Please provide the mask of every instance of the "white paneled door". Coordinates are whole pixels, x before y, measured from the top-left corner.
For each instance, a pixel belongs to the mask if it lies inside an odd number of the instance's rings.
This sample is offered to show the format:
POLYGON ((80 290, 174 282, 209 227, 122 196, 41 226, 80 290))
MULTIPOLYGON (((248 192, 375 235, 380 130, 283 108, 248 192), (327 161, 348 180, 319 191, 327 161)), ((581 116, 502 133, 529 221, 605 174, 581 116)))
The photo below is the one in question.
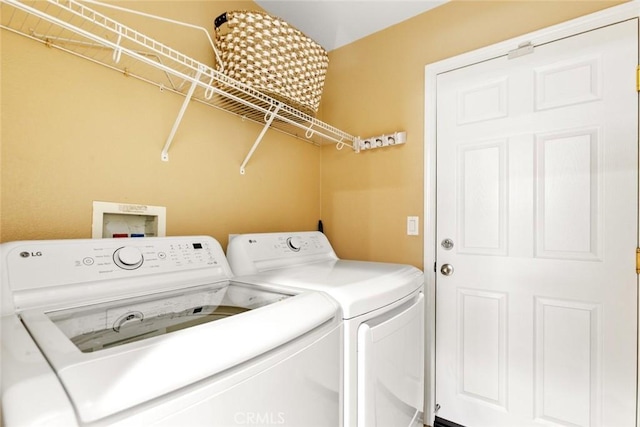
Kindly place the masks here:
POLYGON ((638 231, 638 95, 635 76, 638 63, 638 19, 634 19, 535 47, 533 53, 511 59, 502 57, 441 74, 437 76, 436 393, 437 417, 466 426, 636 426, 637 316, 638 288, 635 261, 638 231))

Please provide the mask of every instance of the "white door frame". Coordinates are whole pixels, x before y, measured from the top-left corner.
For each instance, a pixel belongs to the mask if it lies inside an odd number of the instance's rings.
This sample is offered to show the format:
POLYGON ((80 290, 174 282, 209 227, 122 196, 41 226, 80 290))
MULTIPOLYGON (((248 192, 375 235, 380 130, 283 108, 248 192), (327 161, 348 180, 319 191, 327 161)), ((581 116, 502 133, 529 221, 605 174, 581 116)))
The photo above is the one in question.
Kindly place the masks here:
MULTIPOLYGON (((527 34, 467 53, 425 66, 425 87, 424 182, 425 195, 424 200, 425 231, 424 244, 425 294, 426 299, 425 324, 425 423, 433 421, 435 414, 435 294, 436 218, 436 120, 437 78, 439 74, 505 55, 509 51, 517 48, 520 44, 529 42, 535 47, 552 41, 623 21, 640 17, 640 0, 633 1, 527 34)), ((640 427, 640 393, 637 393, 638 403, 637 427, 640 427)), ((640 373, 640 360, 638 369, 640 373)))

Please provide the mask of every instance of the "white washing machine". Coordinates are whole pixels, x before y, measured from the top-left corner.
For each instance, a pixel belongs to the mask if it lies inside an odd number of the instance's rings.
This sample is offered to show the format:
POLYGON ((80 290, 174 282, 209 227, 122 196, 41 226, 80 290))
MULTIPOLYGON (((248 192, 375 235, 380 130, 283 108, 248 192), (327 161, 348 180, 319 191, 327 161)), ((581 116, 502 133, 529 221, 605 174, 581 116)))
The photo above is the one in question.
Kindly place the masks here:
POLYGON ((424 378, 424 316, 423 273, 418 269, 409 265, 339 260, 325 235, 319 232, 298 232, 293 233, 271 233, 238 235, 231 240, 227 249, 227 257, 238 282, 253 284, 265 283, 302 289, 323 291, 335 298, 341 304, 344 320, 344 427, 393 427, 422 426, 424 378))
POLYGON ((2 417, 5 427, 37 425, 123 425, 212 426, 267 425, 336 427, 340 423, 341 321, 339 305, 324 293, 280 288, 272 285, 249 286, 236 283, 220 245, 209 236, 126 239, 27 241, 2 244, 2 336, 1 361, 2 417))

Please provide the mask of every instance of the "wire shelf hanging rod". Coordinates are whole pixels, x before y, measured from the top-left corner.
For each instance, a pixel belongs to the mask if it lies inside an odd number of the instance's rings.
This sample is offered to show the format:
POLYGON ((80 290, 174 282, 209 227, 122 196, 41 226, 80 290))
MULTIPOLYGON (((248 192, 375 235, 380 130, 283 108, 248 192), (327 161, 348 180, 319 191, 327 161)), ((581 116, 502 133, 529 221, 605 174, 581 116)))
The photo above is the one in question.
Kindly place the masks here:
POLYGON ((167 18, 130 9, 94 0, 82 0, 83 2, 97 5, 141 16, 190 28, 203 32, 206 36, 211 47, 219 64, 223 67, 223 63, 219 53, 208 31, 203 27, 167 18))
MULTIPOLYGON (((16 8, 38 17, 43 20, 54 24, 83 36, 90 40, 108 47, 115 50, 120 49, 129 56, 153 67, 160 69, 183 79, 191 81, 192 77, 166 65, 152 60, 147 57, 127 48, 122 47, 111 41, 50 15, 16 0, 2 0, 2 2, 10 4, 16 8)), ((202 67, 207 67, 192 59, 193 64, 183 63, 183 65, 192 69, 196 72, 202 67), (195 69, 194 65, 197 65, 195 69)), ((207 70, 210 74, 216 72, 210 68, 207 70)))

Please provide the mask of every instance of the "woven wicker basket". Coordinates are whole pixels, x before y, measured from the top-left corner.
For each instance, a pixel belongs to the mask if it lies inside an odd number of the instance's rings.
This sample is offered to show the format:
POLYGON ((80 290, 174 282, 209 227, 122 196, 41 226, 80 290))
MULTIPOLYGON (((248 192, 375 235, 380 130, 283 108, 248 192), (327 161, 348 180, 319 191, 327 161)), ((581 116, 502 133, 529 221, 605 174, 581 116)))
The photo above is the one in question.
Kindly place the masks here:
POLYGON ((307 114, 313 115, 317 112, 321 97, 328 63, 328 55, 322 47, 299 31, 280 19, 258 11, 229 11, 215 19, 216 35, 216 44, 221 56, 222 63, 216 64, 216 68, 228 76, 261 91, 274 98, 291 105, 307 114), (220 26, 227 24, 228 31, 223 32, 220 26))

